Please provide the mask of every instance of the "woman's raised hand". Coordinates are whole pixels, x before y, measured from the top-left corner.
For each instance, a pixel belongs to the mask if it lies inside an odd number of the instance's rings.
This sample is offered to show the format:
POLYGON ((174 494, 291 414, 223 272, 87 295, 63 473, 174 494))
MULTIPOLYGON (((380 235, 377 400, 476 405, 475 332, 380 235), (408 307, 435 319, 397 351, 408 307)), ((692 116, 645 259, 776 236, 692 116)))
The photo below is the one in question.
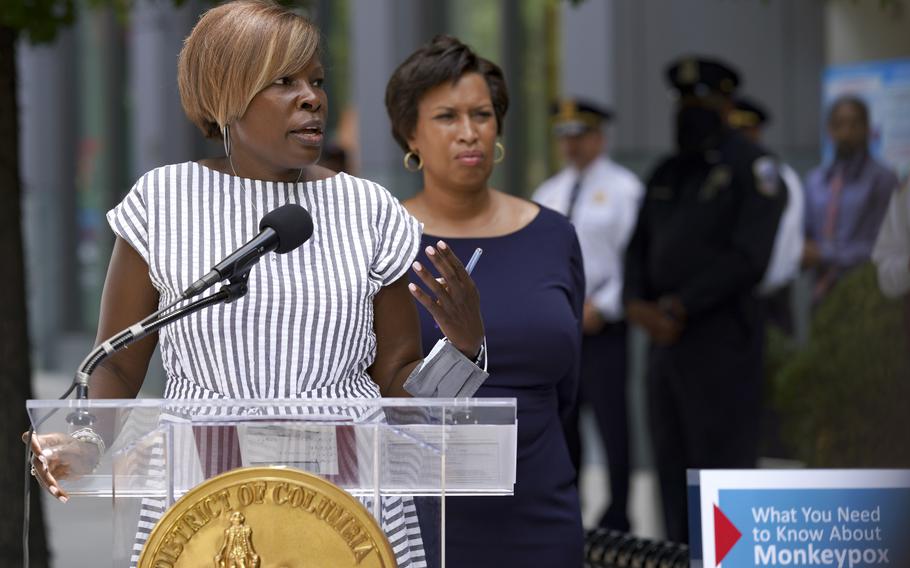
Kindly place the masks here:
POLYGON ((427 309, 449 341, 467 357, 473 359, 480 351, 484 336, 484 328, 480 308, 479 294, 473 280, 466 270, 463 264, 444 241, 439 241, 436 247, 428 246, 425 252, 439 275, 435 278, 428 268, 416 261, 412 265, 414 270, 426 287, 426 291, 413 283, 409 284, 409 289, 414 297, 427 309))

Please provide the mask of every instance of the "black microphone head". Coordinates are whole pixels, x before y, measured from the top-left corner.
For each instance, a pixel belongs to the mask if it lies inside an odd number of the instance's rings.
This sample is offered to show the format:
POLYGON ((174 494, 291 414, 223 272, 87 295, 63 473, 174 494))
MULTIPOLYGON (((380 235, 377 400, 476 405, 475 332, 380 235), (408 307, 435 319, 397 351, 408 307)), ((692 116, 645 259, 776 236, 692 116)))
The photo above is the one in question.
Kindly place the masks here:
POLYGON ((313 232, 313 222, 310 214, 301 206, 294 204, 286 204, 266 214, 259 223, 260 232, 267 227, 273 229, 278 235, 278 245, 274 252, 282 254, 286 253, 299 247, 311 237, 313 232))

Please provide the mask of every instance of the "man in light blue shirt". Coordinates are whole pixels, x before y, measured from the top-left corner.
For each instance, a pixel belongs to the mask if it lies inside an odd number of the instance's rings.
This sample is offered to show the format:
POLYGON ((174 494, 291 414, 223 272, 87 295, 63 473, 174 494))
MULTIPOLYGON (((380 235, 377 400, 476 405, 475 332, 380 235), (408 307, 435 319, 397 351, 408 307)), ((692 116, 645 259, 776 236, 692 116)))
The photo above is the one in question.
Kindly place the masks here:
POLYGON ((898 179, 894 172, 874 158, 869 151, 870 124, 868 108, 862 100, 853 96, 845 96, 833 101, 828 114, 828 132, 836 150, 834 160, 813 170, 806 178, 806 244, 803 264, 814 269, 816 278, 813 293, 814 303, 822 300, 846 271, 869 260, 891 197, 898 185, 898 179))

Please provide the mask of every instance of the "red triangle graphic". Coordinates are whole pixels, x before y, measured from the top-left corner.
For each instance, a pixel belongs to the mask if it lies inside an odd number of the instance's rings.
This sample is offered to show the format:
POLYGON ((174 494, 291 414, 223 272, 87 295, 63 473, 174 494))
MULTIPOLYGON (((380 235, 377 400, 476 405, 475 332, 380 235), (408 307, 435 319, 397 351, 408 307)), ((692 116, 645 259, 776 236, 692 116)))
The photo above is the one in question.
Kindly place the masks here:
POLYGON ((716 505, 714 506, 715 555, 715 559, 716 565, 719 565, 723 559, 738 541, 742 537, 740 532, 716 505))

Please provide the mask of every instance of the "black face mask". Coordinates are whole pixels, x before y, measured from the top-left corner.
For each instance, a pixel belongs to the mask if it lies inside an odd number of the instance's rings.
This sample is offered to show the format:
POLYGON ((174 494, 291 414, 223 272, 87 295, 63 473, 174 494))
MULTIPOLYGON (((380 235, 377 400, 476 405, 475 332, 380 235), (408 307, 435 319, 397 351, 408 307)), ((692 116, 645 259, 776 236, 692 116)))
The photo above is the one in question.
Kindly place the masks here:
POLYGON ((702 106, 684 106, 677 111, 676 120, 676 138, 678 149, 684 153, 694 153, 703 152, 711 148, 722 129, 723 123, 721 116, 716 110, 702 106))

